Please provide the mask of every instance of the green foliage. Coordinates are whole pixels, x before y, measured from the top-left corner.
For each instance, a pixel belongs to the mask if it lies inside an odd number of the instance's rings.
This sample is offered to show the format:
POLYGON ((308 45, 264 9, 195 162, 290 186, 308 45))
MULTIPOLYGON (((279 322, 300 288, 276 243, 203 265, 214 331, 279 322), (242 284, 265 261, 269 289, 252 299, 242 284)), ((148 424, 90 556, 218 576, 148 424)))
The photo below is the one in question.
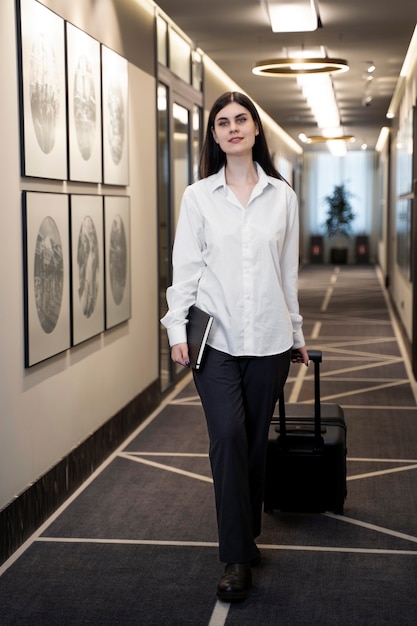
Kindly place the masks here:
POLYGON ((356 216, 351 206, 350 199, 353 195, 346 187, 344 183, 339 185, 335 185, 332 194, 324 197, 328 207, 326 220, 323 224, 324 231, 329 238, 338 236, 349 237, 352 235, 352 223, 356 216))

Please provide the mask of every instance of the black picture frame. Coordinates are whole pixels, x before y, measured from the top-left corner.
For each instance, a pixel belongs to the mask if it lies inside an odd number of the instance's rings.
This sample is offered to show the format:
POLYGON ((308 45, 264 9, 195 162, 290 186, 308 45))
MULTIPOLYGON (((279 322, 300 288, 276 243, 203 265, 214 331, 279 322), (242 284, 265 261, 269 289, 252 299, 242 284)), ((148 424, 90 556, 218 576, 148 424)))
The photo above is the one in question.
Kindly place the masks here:
POLYGON ((103 212, 103 196, 91 195, 71 194, 70 200, 71 262, 71 295, 72 327, 71 344, 76 345, 103 332, 105 328, 104 291, 104 235, 103 212))
POLYGON ((67 117, 66 94, 65 33, 65 23, 63 18, 35 0, 20 0, 19 10, 20 24, 20 86, 22 153, 22 176, 67 180, 67 117))
POLYGON ((82 30, 67 22, 66 24, 67 58, 68 127, 69 165, 69 180, 96 183, 102 183, 102 139, 101 92, 101 66, 100 43, 82 30))
POLYGON ((30 367, 70 348, 70 301, 69 288, 70 268, 69 245, 69 203, 67 194, 61 194, 23 191, 22 195, 24 248, 24 291, 25 313, 25 367, 30 367))
POLYGON ((103 129, 103 180, 104 184, 125 186, 129 184, 129 145, 128 118, 129 114, 128 103, 128 61, 106 46, 101 45, 102 69, 102 107, 103 129))
POLYGON ((106 330, 128 320, 131 316, 131 274, 130 245, 130 198, 126 196, 104 196, 105 261, 106 287, 106 302, 105 306, 106 314, 106 330))

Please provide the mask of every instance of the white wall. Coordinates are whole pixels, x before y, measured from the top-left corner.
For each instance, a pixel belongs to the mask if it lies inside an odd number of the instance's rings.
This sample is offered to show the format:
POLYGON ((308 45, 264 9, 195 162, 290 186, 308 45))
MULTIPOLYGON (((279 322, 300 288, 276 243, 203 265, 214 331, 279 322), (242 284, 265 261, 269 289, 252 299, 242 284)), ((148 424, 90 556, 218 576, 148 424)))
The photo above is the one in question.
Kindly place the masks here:
MULTIPOLYGON (((17 74, 15 0, 3 0, 0 4, 0 82, 2 89, 0 136, 3 155, 0 171, 1 204, 0 229, 2 236, 0 271, 0 356, 0 509, 148 386, 158 378, 157 218, 156 205, 156 121, 155 80, 150 74, 129 62, 129 105, 130 185, 126 191, 131 199, 131 255, 132 317, 128 322, 30 369, 24 369, 24 339, 21 189, 85 193, 85 185, 20 178, 18 78, 17 74)), ((120 46, 126 46, 120 15, 121 0, 103 0, 97 2, 50 0, 47 5, 100 40, 102 30, 106 44, 123 53, 120 46)), ((93 187, 95 193, 118 192, 104 187, 93 187)))
POLYGON ((417 313, 413 309, 413 291, 416 287, 403 274, 397 262, 397 225, 396 221, 397 193, 397 169, 398 151, 396 145, 398 128, 405 123, 417 101, 417 54, 411 63, 410 72, 410 77, 406 79, 402 97, 396 117, 392 120, 391 141, 390 183, 388 228, 387 245, 389 250, 388 259, 388 268, 390 283, 390 292, 408 339, 412 340, 413 318, 417 313))

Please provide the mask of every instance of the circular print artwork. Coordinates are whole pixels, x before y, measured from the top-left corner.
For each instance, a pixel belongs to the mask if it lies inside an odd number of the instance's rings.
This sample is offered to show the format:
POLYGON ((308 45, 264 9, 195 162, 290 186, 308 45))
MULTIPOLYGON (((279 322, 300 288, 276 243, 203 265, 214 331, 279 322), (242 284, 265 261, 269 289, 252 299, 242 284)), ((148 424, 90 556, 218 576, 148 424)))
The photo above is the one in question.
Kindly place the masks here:
POLYGON ((125 131, 125 121, 123 95, 121 86, 117 77, 113 77, 109 85, 107 96, 108 123, 107 127, 109 144, 111 157, 115 165, 119 164, 122 157, 125 131))
POLYGON ((110 281, 111 289, 114 301, 118 305, 121 303, 126 285, 127 273, 127 246, 126 235, 123 220, 118 214, 113 220, 111 228, 110 237, 109 265, 110 281))
POLYGON ((32 47, 30 59, 30 74, 29 78, 30 84, 29 90, 33 127, 40 148, 46 155, 51 152, 55 144, 57 123, 59 116, 59 90, 58 73, 55 54, 51 43, 44 35, 40 35, 32 47))
POLYGON ((36 243, 34 265, 34 289, 37 312, 41 326, 45 333, 51 333, 55 328, 59 317, 63 296, 63 286, 64 280, 62 246, 58 229, 54 220, 48 216, 42 222, 37 236, 36 243))
POLYGON ((90 216, 86 216, 83 220, 80 229, 78 241, 77 255, 78 275, 79 282, 78 295, 82 311, 85 317, 89 318, 94 311, 96 305, 99 288, 99 263, 98 238, 94 223, 90 216))
POLYGON ((96 98, 92 68, 90 60, 85 54, 79 57, 74 79, 73 106, 77 141, 79 149, 84 160, 88 161, 91 157, 94 145, 96 129, 96 118, 97 114, 96 103, 96 98))

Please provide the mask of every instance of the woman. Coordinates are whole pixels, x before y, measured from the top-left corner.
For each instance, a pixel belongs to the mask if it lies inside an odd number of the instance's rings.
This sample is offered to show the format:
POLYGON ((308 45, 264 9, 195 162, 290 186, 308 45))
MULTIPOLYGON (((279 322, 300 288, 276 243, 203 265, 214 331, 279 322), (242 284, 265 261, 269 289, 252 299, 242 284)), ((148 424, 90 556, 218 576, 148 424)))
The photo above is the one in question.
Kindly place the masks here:
POLYGON ((194 303, 215 317, 202 369, 192 371, 205 413, 210 441, 210 459, 214 483, 219 537, 219 554, 226 567, 217 587, 217 597, 224 601, 244 600, 251 585, 251 566, 259 562, 261 556, 254 540, 261 532, 262 501, 267 438, 274 407, 288 375, 291 347, 298 348, 306 365, 308 361, 298 304, 298 206, 295 193, 273 166, 258 111, 248 97, 238 92, 227 92, 218 98, 210 112, 199 168, 200 180, 187 188, 183 197, 173 252, 173 285, 167 289, 168 313, 162 320, 167 329, 173 361, 184 366, 190 366, 186 338, 186 319, 189 307, 194 303))

